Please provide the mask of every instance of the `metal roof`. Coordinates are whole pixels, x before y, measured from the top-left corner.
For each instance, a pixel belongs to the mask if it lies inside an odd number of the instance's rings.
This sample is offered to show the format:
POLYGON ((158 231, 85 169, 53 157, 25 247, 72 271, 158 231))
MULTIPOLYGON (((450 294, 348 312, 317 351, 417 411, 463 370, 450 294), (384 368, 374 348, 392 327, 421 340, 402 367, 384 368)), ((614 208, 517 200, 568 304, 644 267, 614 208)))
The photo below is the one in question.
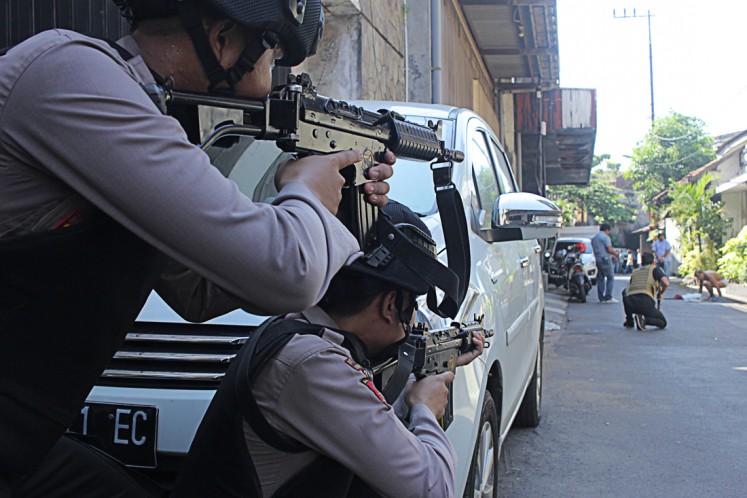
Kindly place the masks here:
POLYGON ((491 76, 500 87, 538 89, 548 89, 557 87, 559 82, 559 66, 556 0, 458 0, 481 55, 491 76))

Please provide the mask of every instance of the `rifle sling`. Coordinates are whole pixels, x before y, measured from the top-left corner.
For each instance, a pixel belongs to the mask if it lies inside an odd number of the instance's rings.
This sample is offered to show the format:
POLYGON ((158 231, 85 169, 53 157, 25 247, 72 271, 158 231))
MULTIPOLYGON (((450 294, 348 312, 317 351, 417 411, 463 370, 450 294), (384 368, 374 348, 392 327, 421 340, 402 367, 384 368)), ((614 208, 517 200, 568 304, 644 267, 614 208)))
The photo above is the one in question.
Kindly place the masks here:
POLYGON ((394 372, 386 386, 383 387, 382 394, 389 404, 393 404, 402 392, 412 372, 415 358, 416 347, 408 341, 401 343, 398 349, 398 361, 394 372))
POLYGON ((453 163, 449 162, 431 164, 431 166, 438 210, 444 235, 449 269, 457 277, 456 288, 438 286, 445 292, 441 304, 437 303, 437 296, 434 288, 429 289, 427 300, 428 307, 439 316, 455 318, 465 297, 470 278, 470 263, 471 259, 466 219, 462 199, 452 180, 453 163))

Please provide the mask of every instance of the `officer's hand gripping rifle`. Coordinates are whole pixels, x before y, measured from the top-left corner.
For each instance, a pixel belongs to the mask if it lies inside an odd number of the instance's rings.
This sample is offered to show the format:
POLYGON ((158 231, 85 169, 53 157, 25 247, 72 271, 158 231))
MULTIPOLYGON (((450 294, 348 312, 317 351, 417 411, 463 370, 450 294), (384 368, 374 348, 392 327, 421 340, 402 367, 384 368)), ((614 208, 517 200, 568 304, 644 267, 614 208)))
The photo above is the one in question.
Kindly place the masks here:
POLYGON ((436 197, 444 231, 449 267, 459 279, 450 289, 442 288, 447 298, 435 309, 429 301, 429 307, 441 316, 456 316, 469 284, 470 258, 466 224, 461 198, 451 180, 452 162, 462 162, 464 153, 446 147, 441 136, 441 122, 424 126, 405 120, 402 116, 390 111, 373 112, 351 104, 318 95, 307 73, 298 76, 290 75, 288 84, 275 88, 267 100, 254 100, 172 91, 170 97, 170 105, 205 106, 241 111, 241 122, 221 126, 201 145, 204 150, 224 136, 248 135, 264 140, 274 140, 281 150, 305 155, 330 153, 350 149, 363 151, 363 160, 341 171, 346 180, 338 215, 357 239, 364 252, 378 245, 371 230, 378 215, 378 209, 365 201, 364 184, 371 181, 367 176, 368 169, 383 158, 384 153, 389 150, 399 157, 431 161, 436 197))

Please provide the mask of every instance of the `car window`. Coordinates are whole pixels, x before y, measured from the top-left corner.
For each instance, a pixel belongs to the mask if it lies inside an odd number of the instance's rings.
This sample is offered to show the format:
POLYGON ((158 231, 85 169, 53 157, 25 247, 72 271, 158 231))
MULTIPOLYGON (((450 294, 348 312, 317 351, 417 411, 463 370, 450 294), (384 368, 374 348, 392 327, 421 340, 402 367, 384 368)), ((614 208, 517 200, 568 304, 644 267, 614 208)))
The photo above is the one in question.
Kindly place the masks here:
POLYGON ((503 193, 515 192, 516 190, 512 173, 506 157, 501 148, 491 136, 490 143, 491 149, 496 165, 496 171, 500 188, 500 192, 503 193))
POLYGON ((478 225, 482 228, 491 228, 491 221, 493 205, 500 193, 494 167, 484 133, 474 128, 467 145, 467 156, 470 162, 473 182, 476 195, 472 196, 472 207, 477 216, 478 225))

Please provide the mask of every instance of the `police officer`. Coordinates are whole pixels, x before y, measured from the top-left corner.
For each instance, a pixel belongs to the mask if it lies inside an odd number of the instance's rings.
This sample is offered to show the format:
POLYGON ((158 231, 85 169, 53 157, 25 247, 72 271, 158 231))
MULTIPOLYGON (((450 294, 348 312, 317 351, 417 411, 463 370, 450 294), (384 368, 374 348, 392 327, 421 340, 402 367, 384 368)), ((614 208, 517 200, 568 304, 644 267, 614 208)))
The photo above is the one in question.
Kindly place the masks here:
MULTIPOLYGON (((391 406, 375 386, 368 366, 391 355, 405 338, 405 328, 414 318, 416 296, 428 292, 433 274, 443 268, 436 260, 434 243, 425 224, 408 208, 391 200, 377 222, 379 240, 405 238, 413 242, 413 256, 404 264, 402 245, 398 240, 397 250, 380 259, 383 244, 338 273, 320 304, 299 314, 294 314, 257 331, 234 360, 201 424, 175 488, 173 497, 236 496, 368 496, 372 493, 393 497, 446 497, 454 494, 455 453, 437 420, 444 412, 447 402, 447 386, 455 376, 448 372, 413 382, 391 406), (431 264, 429 272, 421 270, 415 263, 431 264)), ((473 334, 474 349, 459 356, 457 365, 465 365, 481 354, 484 344, 483 335, 473 334)))
POLYGON ((655 255, 650 252, 646 252, 642 254, 642 266, 632 272, 628 287, 623 293, 623 301, 626 318, 624 326, 631 329, 634 325, 639 330, 645 330, 646 325, 654 325, 661 329, 666 327, 667 323, 666 319, 656 305, 656 300, 660 299, 669 286, 670 282, 663 269, 654 265, 655 255))
MULTIPOLYGON (((178 121, 161 113, 158 104, 145 90, 170 79, 175 89, 261 98, 269 93, 272 64, 296 65, 314 50, 322 28, 321 0, 186 0, 174 1, 118 0, 133 21, 133 31, 116 46, 66 30, 48 30, 17 45, 0 58, 0 495, 6 495, 33 471, 71 423, 89 391, 120 344, 151 289, 178 285, 187 266, 201 277, 189 275, 190 289, 162 293, 167 301, 187 318, 195 306, 213 309, 193 314, 205 318, 238 307, 265 314, 303 310, 320 299, 334 274, 359 250, 355 240, 335 216, 343 180, 338 170, 362 157, 356 150, 286 163, 275 179, 280 193, 272 205, 255 204, 211 166, 208 157, 190 142, 178 121), (159 279, 169 257, 176 263, 165 282, 159 279)), ((388 184, 375 181, 366 187, 370 202, 379 206, 387 203, 388 184)), ((391 175, 391 154, 369 176, 384 181, 391 175)))

